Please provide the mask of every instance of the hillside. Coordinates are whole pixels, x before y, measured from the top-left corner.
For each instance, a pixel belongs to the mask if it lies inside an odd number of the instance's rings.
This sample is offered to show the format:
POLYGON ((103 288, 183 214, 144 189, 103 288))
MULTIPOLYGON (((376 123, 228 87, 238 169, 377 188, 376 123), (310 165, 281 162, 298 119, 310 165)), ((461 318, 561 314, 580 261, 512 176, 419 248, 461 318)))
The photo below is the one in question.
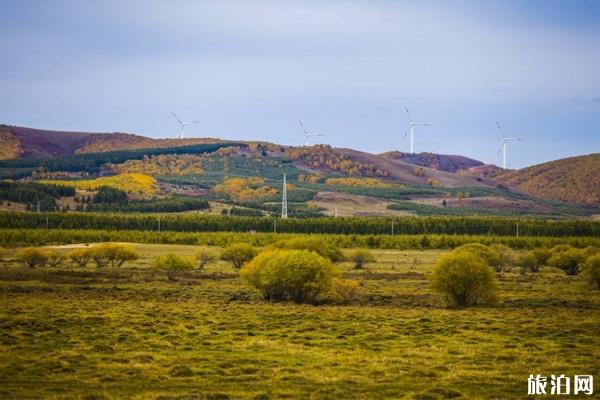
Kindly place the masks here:
POLYGON ((403 161, 407 163, 442 171, 455 173, 461 170, 477 167, 484 165, 481 161, 475 160, 467 157, 456 155, 448 155, 424 152, 420 153, 409 153, 397 151, 390 151, 379 155, 390 159, 403 161))
POLYGON ((219 140, 210 138, 174 139, 155 139, 137 135, 117 132, 110 133, 79 132, 46 130, 4 125, 0 125, 0 160, 20 158, 44 158, 83 153, 92 153, 119 150, 134 149, 177 147, 189 145, 220 142, 219 140))
POLYGON ((573 157, 552 161, 518 170, 508 172, 496 178, 508 185, 515 186, 527 193, 544 198, 588 206, 596 206, 600 205, 600 158, 600 154, 593 154, 589 155, 573 157))

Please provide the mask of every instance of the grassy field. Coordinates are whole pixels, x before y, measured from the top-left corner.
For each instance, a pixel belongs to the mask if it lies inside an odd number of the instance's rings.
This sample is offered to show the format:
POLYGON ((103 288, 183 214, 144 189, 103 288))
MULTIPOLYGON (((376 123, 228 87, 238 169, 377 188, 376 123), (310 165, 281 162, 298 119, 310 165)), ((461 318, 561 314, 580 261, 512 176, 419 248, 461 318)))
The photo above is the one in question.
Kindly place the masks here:
POLYGON ((0 267, 0 398, 55 399, 332 399, 443 399, 447 398, 496 399, 526 398, 528 374, 600 374, 600 291, 588 287, 580 277, 570 277, 548 267, 538 274, 520 275, 518 271, 499 274, 502 301, 496 306, 458 310, 445 308, 441 299, 431 291, 427 276, 441 251, 375 251, 377 262, 360 271, 341 263, 345 277, 360 280, 363 294, 354 304, 316 306, 266 302, 239 281, 236 270, 220 262, 208 266, 205 271, 188 272, 176 282, 168 282, 165 273, 151 267, 151 258, 167 251, 190 256, 196 247, 175 245, 135 245, 144 257, 118 271, 71 267, 27 269, 9 261, 0 267))

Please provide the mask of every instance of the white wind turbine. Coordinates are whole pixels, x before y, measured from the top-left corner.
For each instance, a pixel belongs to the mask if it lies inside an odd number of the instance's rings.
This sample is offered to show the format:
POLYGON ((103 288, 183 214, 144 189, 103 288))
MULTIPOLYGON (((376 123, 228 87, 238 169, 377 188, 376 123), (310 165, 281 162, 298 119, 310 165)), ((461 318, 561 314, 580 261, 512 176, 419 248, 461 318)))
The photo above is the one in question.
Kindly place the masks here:
MULTIPOLYGON (((410 147, 410 153, 413 154, 414 152, 414 128, 417 126, 423 126, 427 127, 432 126, 428 123, 416 122, 412 120, 412 118, 407 107, 405 107, 409 119, 410 147)), ((403 136, 406 137, 407 133, 403 136)))
POLYGON ((197 120, 196 121, 188 122, 185 123, 181 121, 179 117, 172 111, 171 112, 171 113, 173 116, 178 122, 181 128, 180 133, 178 138, 181 139, 183 139, 184 134, 184 130, 186 126, 194 124, 201 122, 197 120))
POLYGON ((524 138, 507 138, 504 134, 499 123, 500 122, 497 122, 497 126, 500 133, 502 137, 501 147, 500 148, 498 154, 502 153, 503 157, 503 169, 506 170, 506 157, 507 143, 513 141, 524 141, 524 138))
POLYGON ((303 125, 301 120, 299 120, 300 125, 305 135, 305 140, 304 145, 305 147, 308 146, 309 138, 313 136, 326 136, 323 134, 313 134, 308 132, 303 125))

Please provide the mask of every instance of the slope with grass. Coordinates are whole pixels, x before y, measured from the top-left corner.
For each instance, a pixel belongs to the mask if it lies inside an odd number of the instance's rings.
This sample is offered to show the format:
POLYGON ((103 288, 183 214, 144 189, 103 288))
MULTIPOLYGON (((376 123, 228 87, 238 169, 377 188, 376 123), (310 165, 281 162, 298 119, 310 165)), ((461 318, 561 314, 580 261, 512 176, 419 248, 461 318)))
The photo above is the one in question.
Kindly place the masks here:
POLYGON ((583 156, 573 157, 549 162, 502 174, 497 179, 514 186, 527 193, 544 198, 589 206, 600 206, 600 200, 600 153, 583 156))

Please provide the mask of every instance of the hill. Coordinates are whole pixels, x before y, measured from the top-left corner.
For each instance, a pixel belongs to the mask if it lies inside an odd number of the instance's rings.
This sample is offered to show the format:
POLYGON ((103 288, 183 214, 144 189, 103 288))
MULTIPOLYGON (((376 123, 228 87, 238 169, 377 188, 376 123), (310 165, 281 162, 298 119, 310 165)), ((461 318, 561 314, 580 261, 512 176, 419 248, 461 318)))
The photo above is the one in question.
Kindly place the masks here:
POLYGON ((0 125, 0 160, 20 158, 45 158, 85 153, 93 153, 120 150, 126 150, 152 148, 178 147, 197 144, 214 143, 219 142, 219 139, 207 138, 175 139, 155 139, 137 135, 118 132, 106 133, 58 131, 4 125, 0 125))
POLYGON ((381 156, 394 160, 399 160, 407 163, 442 171, 455 173, 461 170, 463 170, 484 165, 483 162, 466 157, 457 155, 448 155, 425 152, 419 153, 408 153, 397 151, 389 151, 391 152, 382 153, 381 156))
POLYGON ((497 179, 511 186, 515 186, 527 193, 544 198, 588 206, 600 206, 600 200, 600 160, 600 154, 591 154, 591 155, 572 157, 548 162, 499 175, 497 179))

